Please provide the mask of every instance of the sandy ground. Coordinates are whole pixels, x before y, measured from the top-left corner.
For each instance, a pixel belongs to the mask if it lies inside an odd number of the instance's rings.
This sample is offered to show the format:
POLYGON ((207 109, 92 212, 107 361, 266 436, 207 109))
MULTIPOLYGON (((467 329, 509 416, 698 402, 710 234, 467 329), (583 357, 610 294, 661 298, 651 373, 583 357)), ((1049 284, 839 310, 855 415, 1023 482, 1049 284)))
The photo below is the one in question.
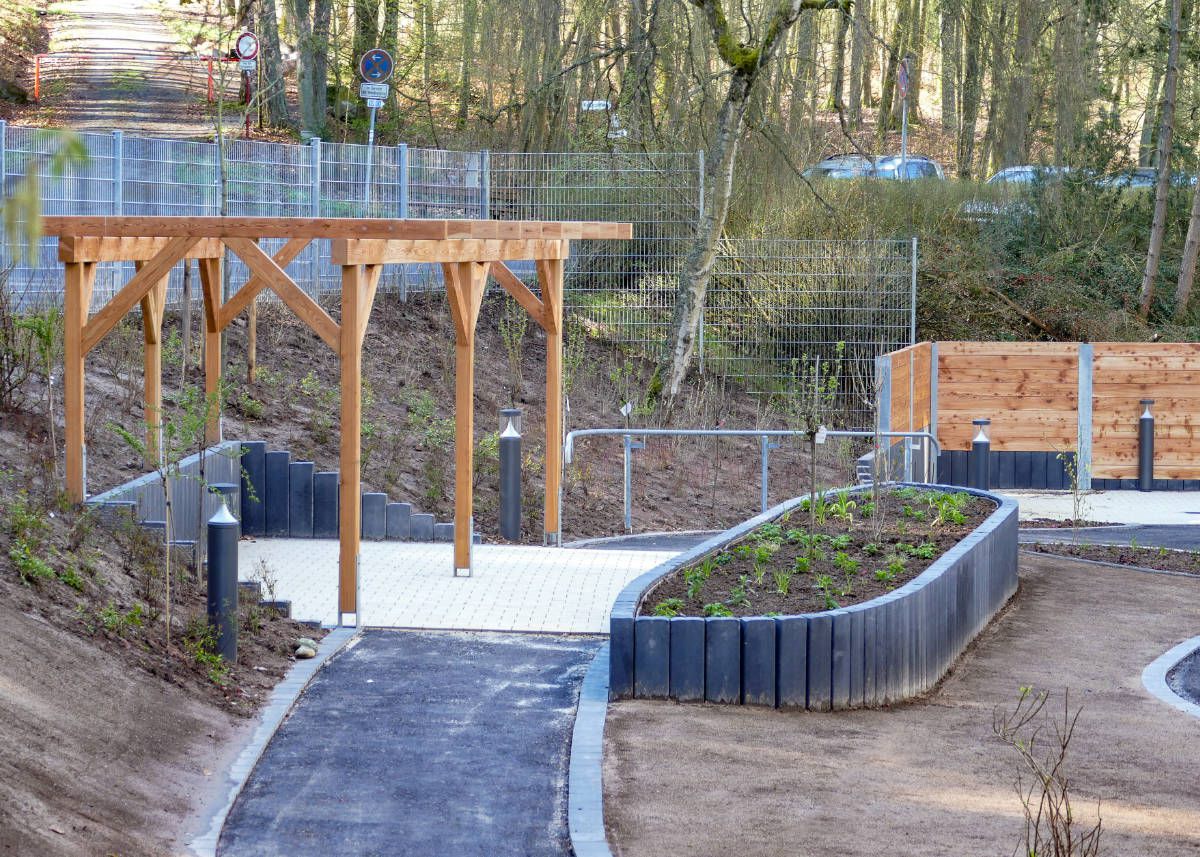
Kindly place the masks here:
POLYGON ((0 676, 0 855, 51 857, 58 855, 159 855, 183 853, 182 844, 201 822, 193 813, 215 799, 214 784, 253 724, 186 696, 182 691, 127 666, 94 647, 92 643, 0 604, 0 626, 5 628, 0 676))
POLYGON ((1200 581, 1088 566, 1054 558, 1022 558, 1022 589, 1008 611, 985 633, 938 690, 926 700, 895 709, 832 714, 799 713, 640 701, 621 702, 609 710, 604 771, 608 833, 616 855, 916 855, 1014 854, 1024 827, 1015 789, 1016 753, 992 735, 993 711, 1011 705, 1023 684, 1052 690, 1060 707, 1063 686, 1083 709, 1069 761, 1077 818, 1094 819, 1098 799, 1103 823, 1103 854, 1200 855, 1200 723, 1146 693, 1139 678, 1144 666, 1167 649, 1200 631, 1200 581))

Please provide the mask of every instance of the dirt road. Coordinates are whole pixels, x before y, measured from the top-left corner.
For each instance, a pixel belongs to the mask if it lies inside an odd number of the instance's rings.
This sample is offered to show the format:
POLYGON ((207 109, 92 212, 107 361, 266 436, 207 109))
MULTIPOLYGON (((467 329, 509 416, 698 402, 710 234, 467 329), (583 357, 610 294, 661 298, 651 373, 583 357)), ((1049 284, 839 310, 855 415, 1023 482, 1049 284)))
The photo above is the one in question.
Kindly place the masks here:
POLYGON ((82 131, 108 132, 119 129, 131 134, 188 139, 212 136, 213 128, 206 111, 207 63, 186 48, 163 19, 163 14, 184 15, 169 4, 164 14, 156 0, 125 0, 117 5, 108 0, 60 0, 46 18, 50 33, 50 52, 42 61, 40 106, 27 118, 44 123, 64 124, 82 131))

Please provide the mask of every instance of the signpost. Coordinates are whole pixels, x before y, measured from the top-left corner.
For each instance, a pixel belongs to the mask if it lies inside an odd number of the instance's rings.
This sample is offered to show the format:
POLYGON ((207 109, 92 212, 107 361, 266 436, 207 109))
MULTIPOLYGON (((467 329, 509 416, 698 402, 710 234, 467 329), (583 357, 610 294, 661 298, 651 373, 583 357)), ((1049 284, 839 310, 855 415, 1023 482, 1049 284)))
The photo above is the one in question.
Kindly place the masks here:
POLYGON ((375 132, 376 113, 388 96, 390 87, 386 82, 390 78, 394 70, 393 59, 389 52, 381 48, 370 49, 361 57, 358 65, 360 74, 364 82, 360 85, 359 97, 365 99, 370 112, 369 117, 368 146, 365 182, 365 199, 369 214, 373 160, 373 148, 375 132))
POLYGON ((909 57, 905 56, 901 62, 898 70, 897 83, 898 93, 902 102, 902 125, 901 148, 900 179, 907 179, 907 125, 909 78, 909 57))
MULTIPOLYGON (((259 39, 251 32, 247 31, 240 34, 235 41, 234 50, 238 58, 238 69, 242 76, 243 88, 243 103, 249 105, 251 101, 253 75, 257 68, 257 58, 259 51, 259 39)), ((250 126, 249 109, 245 116, 245 136, 249 138, 250 126)))

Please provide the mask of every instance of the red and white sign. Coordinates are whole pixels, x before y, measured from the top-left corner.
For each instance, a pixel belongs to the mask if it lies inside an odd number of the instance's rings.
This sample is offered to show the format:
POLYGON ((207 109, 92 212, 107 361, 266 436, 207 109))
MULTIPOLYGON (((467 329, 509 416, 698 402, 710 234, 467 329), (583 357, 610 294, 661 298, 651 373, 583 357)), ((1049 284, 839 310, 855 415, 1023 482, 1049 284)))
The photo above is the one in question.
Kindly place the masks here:
POLYGON ((252 60, 256 58, 259 52, 259 40, 252 32, 243 32, 237 39, 235 43, 235 51, 240 59, 245 60, 252 60))

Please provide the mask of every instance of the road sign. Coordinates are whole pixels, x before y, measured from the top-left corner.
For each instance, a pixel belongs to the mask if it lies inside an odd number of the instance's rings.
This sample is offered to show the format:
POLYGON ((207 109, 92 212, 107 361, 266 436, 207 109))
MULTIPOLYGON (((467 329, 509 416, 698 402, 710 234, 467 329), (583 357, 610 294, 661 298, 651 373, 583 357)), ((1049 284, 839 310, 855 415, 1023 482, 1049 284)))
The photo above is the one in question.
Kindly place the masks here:
POLYGON ((368 98, 367 101, 367 106, 372 109, 378 109, 382 108, 384 102, 380 99, 368 98))
POLYGON ((253 72, 256 71, 257 61, 253 59, 243 59, 238 61, 238 67, 239 71, 253 72))
POLYGON ((359 62, 359 71, 363 80, 369 83, 383 83, 391 77, 394 69, 394 62, 389 52, 379 47, 366 51, 359 62))
POLYGON ((259 39, 252 33, 247 31, 239 35, 235 43, 235 51, 240 59, 245 60, 251 60, 257 57, 259 50, 259 39))
POLYGON ((360 84, 359 93, 360 98, 372 100, 383 100, 387 98, 390 90, 389 84, 369 83, 364 82, 360 84))
POLYGON ((897 78, 897 86, 900 99, 906 99, 908 94, 909 82, 908 59, 906 58, 900 62, 897 78))

